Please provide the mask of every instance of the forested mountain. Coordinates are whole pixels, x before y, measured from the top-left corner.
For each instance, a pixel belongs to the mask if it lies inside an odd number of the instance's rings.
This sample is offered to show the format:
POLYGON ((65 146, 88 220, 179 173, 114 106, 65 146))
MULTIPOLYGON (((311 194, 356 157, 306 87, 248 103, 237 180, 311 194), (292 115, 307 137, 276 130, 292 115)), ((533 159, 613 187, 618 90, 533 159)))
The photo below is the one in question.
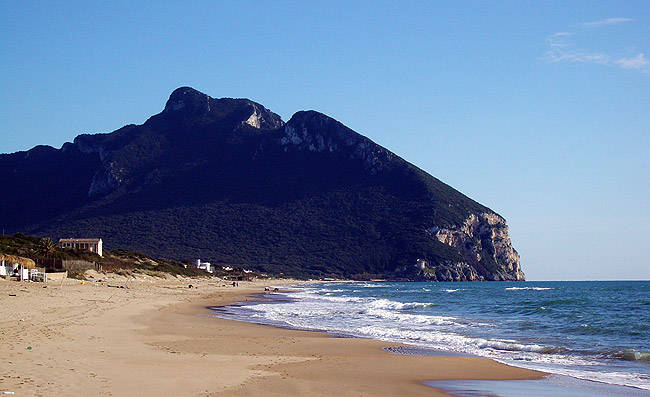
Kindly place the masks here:
POLYGON ((0 155, 0 185, 5 189, 0 204, 0 222, 7 231, 29 233, 56 238, 84 236, 104 238, 105 247, 121 247, 176 259, 198 258, 275 273, 298 276, 448 280, 523 280, 519 257, 511 245, 504 218, 328 116, 314 111, 299 111, 287 122, 261 105, 247 99, 213 98, 186 86, 172 92, 163 111, 140 125, 129 125, 107 134, 80 135, 60 149, 40 145, 28 151, 0 155))

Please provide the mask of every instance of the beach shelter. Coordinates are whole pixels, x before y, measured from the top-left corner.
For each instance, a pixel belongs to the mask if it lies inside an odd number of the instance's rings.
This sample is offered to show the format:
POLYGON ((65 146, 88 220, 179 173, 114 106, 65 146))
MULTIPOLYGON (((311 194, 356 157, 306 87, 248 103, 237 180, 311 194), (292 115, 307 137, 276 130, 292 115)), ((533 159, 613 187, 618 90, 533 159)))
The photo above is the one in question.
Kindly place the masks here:
POLYGON ((19 275, 21 281, 29 278, 28 273, 28 269, 34 269, 36 266, 35 262, 31 259, 14 255, 4 254, 0 253, 0 262, 2 265, 2 269, 0 269, 0 275, 3 271, 5 274, 9 274, 7 270, 6 265, 13 265, 12 270, 17 266, 21 267, 19 275))

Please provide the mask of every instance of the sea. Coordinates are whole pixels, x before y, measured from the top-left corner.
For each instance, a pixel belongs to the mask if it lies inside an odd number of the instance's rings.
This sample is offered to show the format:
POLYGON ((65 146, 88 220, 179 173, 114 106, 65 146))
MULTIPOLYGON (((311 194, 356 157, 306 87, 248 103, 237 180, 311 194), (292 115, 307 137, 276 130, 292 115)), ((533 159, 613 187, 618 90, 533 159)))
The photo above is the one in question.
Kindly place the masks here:
POLYGON ((334 335, 360 337, 403 343, 405 347, 388 349, 391 354, 457 354, 487 357, 511 365, 544 371, 561 377, 615 386, 620 395, 646 395, 650 389, 650 281, 549 281, 542 282, 332 282, 301 285, 282 292, 265 294, 260 301, 242 303, 219 309, 217 315, 227 318, 296 329, 324 331, 334 335))

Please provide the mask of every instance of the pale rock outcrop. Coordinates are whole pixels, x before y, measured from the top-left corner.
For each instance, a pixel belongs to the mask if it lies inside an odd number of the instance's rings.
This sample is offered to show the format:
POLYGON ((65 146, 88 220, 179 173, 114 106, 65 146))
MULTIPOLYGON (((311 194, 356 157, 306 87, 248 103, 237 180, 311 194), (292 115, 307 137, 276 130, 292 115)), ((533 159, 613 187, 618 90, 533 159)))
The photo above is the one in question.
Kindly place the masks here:
POLYGON ((470 214, 462 225, 458 227, 447 228, 433 227, 427 229, 427 233, 440 242, 455 248, 462 256, 465 262, 443 266, 453 277, 453 269, 457 273, 466 275, 466 280, 524 280, 525 276, 521 268, 519 254, 512 246, 508 232, 508 228, 504 219, 497 214, 485 212, 477 214, 470 214), (469 267, 474 271, 465 272, 465 264, 469 267))
POLYGON ((374 175, 381 170, 396 157, 393 153, 376 144, 369 139, 357 133, 330 117, 316 111, 302 111, 296 113, 285 126, 284 133, 279 141, 285 152, 291 150, 301 150, 313 152, 335 152, 348 158, 361 160, 366 168, 374 175))

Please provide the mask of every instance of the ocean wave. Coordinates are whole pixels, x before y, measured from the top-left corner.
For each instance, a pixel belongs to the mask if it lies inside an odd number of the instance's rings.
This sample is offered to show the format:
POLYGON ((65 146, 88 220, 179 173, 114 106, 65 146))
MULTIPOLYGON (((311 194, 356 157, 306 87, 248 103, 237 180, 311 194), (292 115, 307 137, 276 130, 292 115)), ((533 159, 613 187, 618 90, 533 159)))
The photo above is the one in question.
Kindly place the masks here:
POLYGON ((432 303, 420 302, 408 302, 404 303, 390 300, 386 299, 377 299, 370 302, 368 306, 375 308, 391 309, 398 310, 418 308, 432 307, 436 305, 432 303))
POLYGON ((456 292, 460 290, 461 289, 444 289, 443 291, 450 293, 456 292))
POLYGON ((615 359, 627 361, 650 361, 650 352, 645 352, 632 349, 614 350, 607 350, 601 351, 595 350, 573 350, 563 347, 558 346, 554 347, 544 347, 539 353, 544 354, 563 354, 578 355, 590 357, 605 358, 615 359))
POLYGON ((526 344, 518 343, 515 341, 493 340, 489 340, 477 339, 477 343, 480 348, 490 348, 498 350, 506 351, 521 352, 532 352, 539 353, 546 349, 550 349, 547 347, 534 344, 526 344))
MULTIPOLYGON (((598 364, 594 362, 582 362, 582 360, 570 359, 561 360, 553 359, 546 361, 538 361, 534 360, 523 362, 519 360, 507 359, 496 357, 492 357, 496 361, 529 369, 538 370, 549 372, 559 375, 569 376, 578 379, 603 383, 612 385, 625 386, 645 390, 650 390, 650 379, 647 375, 635 372, 631 372, 595 371, 576 368, 576 365, 581 366, 592 366, 598 364)), ((630 393, 630 396, 638 394, 630 393)))
POLYGON ((358 286, 368 288, 381 288, 386 286, 379 283, 372 284, 368 283, 364 283, 358 286))
POLYGON ((383 309, 373 308, 369 308, 364 311, 365 314, 384 320, 395 320, 400 323, 404 324, 435 325, 442 325, 466 327, 466 325, 454 318, 450 317, 427 315, 419 315, 397 312, 383 309))
POLYGON ((629 349, 627 350, 621 350, 612 352, 607 355, 621 360, 628 361, 641 361, 646 362, 650 361, 650 352, 645 352, 629 349))
POLYGON ((525 344, 514 341, 502 340, 495 340, 471 337, 450 332, 432 332, 425 330, 401 329, 391 328, 378 325, 368 325, 370 326, 359 327, 357 331, 364 336, 376 338, 384 340, 399 341, 418 344, 424 342, 424 346, 428 346, 445 350, 453 350, 471 354, 484 355, 491 356, 480 352, 487 350, 510 352, 538 353, 547 348, 547 347, 534 344, 525 344))
POLYGON ((553 346, 546 346, 539 350, 538 353, 543 354, 557 354, 564 353, 568 352, 568 349, 564 348, 565 347, 553 346))
POLYGON ((534 290, 538 291, 547 290, 551 290, 555 288, 547 287, 508 287, 504 289, 507 290, 534 290))
POLYGON ((332 296, 316 294, 307 294, 297 293, 295 294, 287 294, 288 297, 299 299, 311 299, 323 301, 336 302, 361 302, 368 301, 368 298, 355 297, 343 296, 332 296))

